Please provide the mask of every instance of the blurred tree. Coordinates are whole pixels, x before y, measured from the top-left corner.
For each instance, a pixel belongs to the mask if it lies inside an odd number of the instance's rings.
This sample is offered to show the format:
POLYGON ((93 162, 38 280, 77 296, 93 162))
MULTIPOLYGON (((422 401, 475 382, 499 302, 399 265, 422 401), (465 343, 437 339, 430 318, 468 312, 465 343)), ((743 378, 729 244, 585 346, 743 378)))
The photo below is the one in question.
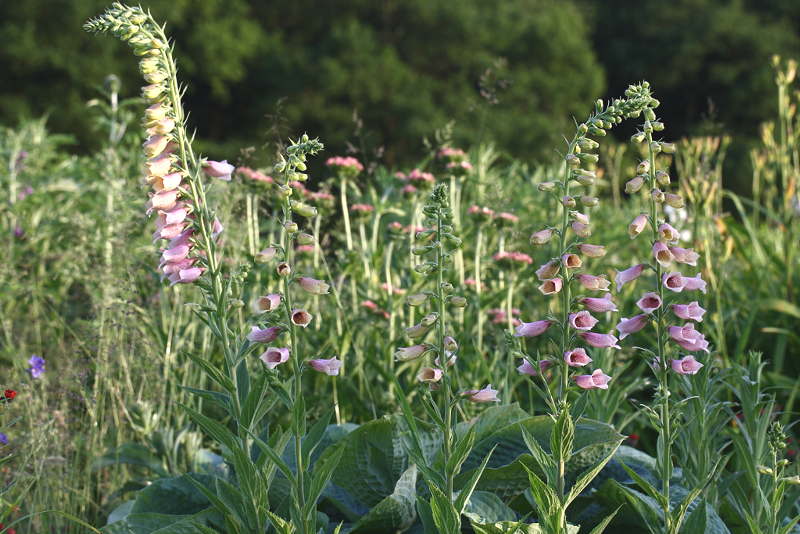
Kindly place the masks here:
MULTIPOLYGON (((177 44, 180 67, 189 86, 188 99, 193 119, 209 151, 222 152, 263 141, 269 125, 266 118, 281 97, 288 97, 282 106, 293 132, 306 129, 322 136, 334 151, 341 150, 354 129, 353 110, 357 111, 377 144, 385 145, 390 162, 417 158, 421 139, 454 117, 461 126, 456 129, 459 140, 493 139, 517 156, 540 156, 544 147, 552 147, 574 113, 581 114, 603 86, 603 74, 587 41, 587 28, 573 3, 548 0, 512 0, 496 3, 473 0, 385 0, 265 2, 238 0, 151 0, 142 3, 160 19, 167 21, 177 44), (500 79, 493 87, 480 86, 481 76, 500 79)), ((105 2, 96 0, 28 0, 18 5, 0 1, 0 67, 10 82, 0 86, 0 121, 7 122, 19 114, 32 116, 49 111, 53 129, 75 132, 88 141, 83 101, 109 72, 118 74, 131 94, 140 81, 127 51, 111 41, 104 42, 80 32, 82 21, 103 9, 105 2)))

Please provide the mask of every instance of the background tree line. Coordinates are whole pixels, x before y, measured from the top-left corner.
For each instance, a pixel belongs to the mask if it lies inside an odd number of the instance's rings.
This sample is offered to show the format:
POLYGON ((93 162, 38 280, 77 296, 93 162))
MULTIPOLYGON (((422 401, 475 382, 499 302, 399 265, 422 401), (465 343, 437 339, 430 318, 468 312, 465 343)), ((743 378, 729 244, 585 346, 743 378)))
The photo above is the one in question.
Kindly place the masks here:
MULTIPOLYGON (((206 151, 216 157, 230 156, 246 146, 256 146, 304 129, 322 137, 332 152, 344 152, 348 141, 367 149, 386 148, 381 157, 389 164, 399 165, 419 159, 422 138, 455 119, 455 137, 461 144, 491 139, 512 157, 546 159, 573 117, 582 115, 597 94, 617 95, 632 81, 648 78, 666 106, 663 111, 671 136, 737 131, 731 166, 746 163, 746 143, 758 135, 758 124, 774 115, 775 101, 769 57, 773 54, 800 55, 800 3, 795 0, 639 0, 505 0, 493 3, 482 0, 359 0, 278 2, 263 0, 145 0, 141 3, 167 24, 176 41, 183 77, 188 85, 188 105, 206 151)), ((0 70, 6 83, 0 84, 0 123, 13 124, 20 118, 49 114, 50 128, 77 136, 76 151, 92 148, 93 140, 85 104, 108 73, 121 77, 124 95, 138 94, 138 76, 123 47, 109 39, 101 45, 80 29, 84 20, 102 10, 108 0, 0 0, 0 70)))

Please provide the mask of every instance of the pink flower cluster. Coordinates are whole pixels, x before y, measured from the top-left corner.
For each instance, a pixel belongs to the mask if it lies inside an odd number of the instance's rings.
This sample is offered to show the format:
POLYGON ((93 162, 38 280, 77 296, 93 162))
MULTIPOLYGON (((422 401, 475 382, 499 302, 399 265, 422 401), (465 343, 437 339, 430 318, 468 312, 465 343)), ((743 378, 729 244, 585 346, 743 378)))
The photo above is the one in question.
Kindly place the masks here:
MULTIPOLYGON (((696 330, 692 321, 701 322, 705 311, 696 300, 686 304, 674 303, 669 308, 675 317, 688 322, 681 326, 669 326, 667 330, 671 340, 684 350, 691 352, 708 351, 708 343, 703 334, 696 330)), ((696 266, 699 255, 693 250, 677 246, 680 235, 678 231, 667 223, 663 223, 656 229, 658 238, 654 242, 652 248, 653 259, 662 267, 669 268, 673 262, 696 266)), ((637 307, 644 312, 629 319, 623 318, 617 326, 621 339, 642 329, 650 322, 651 315, 657 310, 661 310, 664 304, 658 292, 647 292, 637 302, 637 307)), ((675 294, 698 290, 706 293, 706 284, 700 273, 692 277, 688 277, 677 271, 663 273, 659 282, 666 289, 675 294)), ((670 360, 670 367, 679 374, 695 374, 704 365, 689 355, 682 358, 670 360)), ((640 264, 616 273, 616 284, 618 292, 625 284, 638 278, 649 265, 640 264)), ((629 235, 633 238, 639 235, 650 222, 646 215, 642 214, 635 218, 629 226, 629 235)))
POLYGON ((493 260, 499 263, 503 263, 510 266, 514 264, 520 264, 527 265, 532 264, 533 260, 529 255, 521 252, 504 251, 496 253, 493 257, 493 260))
POLYGON ((419 188, 426 189, 430 188, 435 182, 435 178, 432 173, 425 172, 415 168, 407 174, 407 175, 401 172, 396 172, 394 176, 399 180, 406 183, 402 191, 407 194, 414 194, 419 188))
POLYGON ((364 168, 363 166, 355 157, 348 157, 337 156, 326 159, 326 166, 336 169, 344 170, 355 173, 363 172, 364 168))
MULTIPOLYGON (((154 191, 147 204, 147 214, 157 213, 156 230, 153 235, 153 241, 168 240, 168 245, 162 252, 159 268, 171 284, 193 282, 201 276, 204 269, 195 265, 197 256, 193 252, 194 219, 192 203, 181 186, 185 173, 178 158, 174 153, 177 147, 170 134, 175 127, 175 121, 169 117, 171 110, 166 104, 156 103, 146 109, 146 117, 149 121, 148 136, 142 147, 147 158, 145 165, 146 180, 152 187, 154 191)), ((226 162, 203 161, 203 170, 211 176, 229 180, 234 167, 226 162)), ((213 231, 215 238, 223 229, 219 221, 215 219, 213 231)))
POLYGON ((248 167, 239 167, 236 169, 236 173, 250 180, 267 183, 268 184, 274 184, 274 179, 270 176, 266 175, 259 171, 252 169, 248 167))
MULTIPOLYGON (((505 310, 498 308, 488 309, 487 313, 490 317, 493 324, 507 324, 507 313, 505 310)), ((512 325, 517 326, 521 324, 520 320, 516 317, 522 312, 517 308, 512 308, 511 312, 512 314, 512 325)))
POLYGON ((367 204, 354 204, 349 208, 352 212, 360 214, 366 214, 374 212, 374 206, 367 204))
MULTIPOLYGON (((617 307, 609 293, 601 297, 582 297, 577 301, 587 309, 568 314, 568 324, 563 326, 577 331, 577 335, 589 346, 597 348, 619 348, 618 339, 612 334, 597 333, 591 331, 599 321, 590 312, 601 313, 616 311, 617 307)), ((558 293, 563 289, 564 281, 559 273, 569 273, 583 266, 583 261, 578 254, 568 253, 557 259, 551 259, 537 269, 536 274, 542 283, 539 288, 543 294, 550 295, 558 293)), ((572 377, 577 386, 583 389, 607 389, 611 378, 598 369, 591 374, 580 375, 572 377)), ((527 323, 522 323, 516 328, 515 337, 536 337, 542 335, 554 324, 554 320, 544 319, 527 323)), ((605 277, 586 274, 570 275, 570 279, 576 279, 584 289, 592 291, 608 291, 609 282, 605 277)), ((584 347, 577 347, 565 351, 562 357, 568 367, 584 367, 593 361, 584 347)), ((579 252, 587 257, 599 257, 605 253, 604 248, 598 245, 586 245, 578 248, 579 252)), ((536 369, 526 360, 517 369, 521 374, 536 375, 536 369)), ((540 371, 554 363, 546 360, 539 362, 540 371)))

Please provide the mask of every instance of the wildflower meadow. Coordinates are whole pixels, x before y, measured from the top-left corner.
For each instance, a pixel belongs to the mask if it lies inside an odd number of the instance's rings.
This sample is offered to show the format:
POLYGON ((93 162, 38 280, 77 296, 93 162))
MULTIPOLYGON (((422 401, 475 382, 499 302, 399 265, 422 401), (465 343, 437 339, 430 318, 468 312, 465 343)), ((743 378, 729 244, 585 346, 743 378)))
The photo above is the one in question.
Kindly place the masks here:
MULTIPOLYGON (((661 97, 657 85, 631 78, 617 97, 586 99, 579 114, 565 118, 561 139, 536 162, 513 157, 487 138, 461 145, 457 130, 484 126, 460 123, 432 127, 409 163, 390 164, 357 141, 333 146, 301 122, 274 142, 208 153, 193 119, 205 111, 188 106, 177 36, 145 7, 112 3, 80 26, 59 30, 92 34, 92 45, 138 65, 141 90, 110 74, 84 108, 101 148, 75 153, 66 135, 50 131, 47 116, 0 128, 0 413, 0 533, 182 534, 575 534, 795 534, 800 533, 800 475, 797 458, 800 334, 800 87, 794 58, 767 57, 776 106, 747 153, 748 194, 726 187, 726 155, 738 132, 675 138, 663 114, 684 104, 661 97)), ((494 94, 485 77, 480 88, 489 108, 494 94)))

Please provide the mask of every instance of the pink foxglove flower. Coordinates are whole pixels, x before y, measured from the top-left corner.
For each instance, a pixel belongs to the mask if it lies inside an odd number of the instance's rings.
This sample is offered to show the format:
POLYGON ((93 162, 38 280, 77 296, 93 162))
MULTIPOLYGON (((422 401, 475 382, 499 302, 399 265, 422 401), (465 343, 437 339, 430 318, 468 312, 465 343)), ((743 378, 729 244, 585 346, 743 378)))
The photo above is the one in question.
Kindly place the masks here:
POLYGON ((670 290, 674 292, 681 292, 684 290, 686 282, 686 278, 683 277, 680 272, 672 272, 670 273, 663 273, 662 278, 662 282, 665 287, 670 290))
POLYGON ((396 360, 402 362, 416 359, 422 356, 430 350, 428 346, 423 344, 418 344, 407 347, 401 347, 396 350, 394 354, 396 360))
POLYGON ((646 314, 640 314, 629 319, 627 318, 622 318, 616 328, 620 334, 620 339, 623 339, 629 335, 643 329, 647 324, 649 320, 649 316, 646 314))
POLYGON ((270 343, 274 341, 282 331, 281 327, 275 326, 261 329, 256 326, 251 326, 251 332, 247 335, 247 339, 252 342, 265 343, 270 343))
POLYGON ((671 359, 670 362, 672 369, 679 374, 690 375, 696 374, 704 365, 696 360, 693 355, 687 355, 680 359, 671 359))
POLYGON ((620 349, 621 347, 617 343, 618 339, 612 334, 603 334, 592 332, 580 332, 579 336, 583 338, 589 345, 598 348, 615 348, 620 349))
POLYGON ((662 301, 658 293, 652 292, 648 292, 643 295, 637 302, 637 306, 646 313, 651 313, 662 305, 662 301))
POLYGON ((578 221, 573 221, 571 225, 572 230, 577 236, 582 238, 586 238, 591 236, 591 230, 589 225, 578 221))
POLYGON ((313 316, 305 310, 301 309, 293 309, 291 315, 291 320, 294 325, 304 328, 308 326, 312 320, 313 316))
POLYGON ((568 269, 573 269, 580 268, 582 264, 580 257, 575 254, 564 254, 561 259, 564 266, 568 269))
POLYGON ((693 321, 702 322, 704 313, 707 311, 701 307, 697 301, 694 301, 688 304, 672 304, 672 310, 675 315, 681 319, 693 321))
POLYGON ((417 375, 417 379, 422 382, 430 383, 434 383, 440 381, 443 376, 443 372, 441 369, 428 367, 423 367, 417 375))
POLYGON ((553 260, 551 260, 539 267, 535 272, 539 280, 543 281, 554 278, 558 274, 559 268, 559 263, 553 260))
POLYGON ((702 293, 706 293, 707 289, 706 281, 703 280, 700 272, 694 277, 683 277, 685 291, 686 290, 700 290, 702 293))
POLYGON ((680 233, 673 227, 667 223, 662 223, 658 229, 659 239, 664 242, 669 243, 673 243, 678 241, 680 237, 680 233))
POLYGON ((523 360, 522 364, 516 368, 519 373, 531 376, 536 376, 539 372, 544 373, 548 368, 552 366, 552 362, 549 360, 542 360, 538 362, 539 370, 538 372, 534 366, 527 360, 523 360))
POLYGON ((342 363, 342 362, 335 357, 328 359, 313 359, 308 361, 309 366, 313 369, 319 372, 324 373, 330 376, 338 376, 342 363))
POLYGON ((644 264, 639 264, 622 271, 618 271, 615 280, 615 284, 618 292, 626 283, 634 280, 640 276, 643 272, 646 265, 644 264))
POLYGON ((468 397, 469 400, 476 403, 500 402, 500 400, 497 396, 498 391, 492 388, 491 383, 488 386, 480 390, 468 390, 462 393, 462 395, 468 397))
POLYGON ((683 327, 677 326, 670 326, 668 330, 670 337, 685 350, 693 352, 700 351, 704 351, 708 352, 708 343, 704 338, 703 334, 694 329, 694 323, 686 323, 683 327))
POLYGON ((258 312, 270 312, 276 310, 280 306, 281 300, 281 294, 270 294, 269 295, 263 296, 258 299, 256 303, 256 308, 258 312))
POLYGON ((290 348, 279 348, 271 347, 261 354, 260 359, 265 364, 268 369, 273 369, 279 365, 288 361, 290 354, 290 348))
POLYGON ((277 253, 277 249, 274 247, 269 247, 256 254, 256 260, 260 263, 265 263, 270 261, 274 259, 277 253))
POLYGON ((516 327, 515 334, 516 337, 535 337, 540 335, 547 331, 547 330, 551 325, 553 323, 549 320, 541 320, 528 323, 522 323, 516 327))
POLYGON ((321 295, 329 293, 330 286, 323 281, 308 277, 301 277, 298 282, 303 289, 309 293, 316 295, 321 295))
POLYGON ((586 274, 578 274, 577 278, 580 284, 587 290, 607 291, 610 284, 609 280, 604 276, 597 276, 586 274))
POLYGON ((163 177, 169 173, 172 163, 172 159, 170 155, 165 153, 163 153, 156 157, 149 159, 145 164, 148 175, 158 177, 163 177))
POLYGON ((531 235, 530 239, 530 243, 534 245, 542 245, 548 243, 551 239, 553 234, 553 230, 548 228, 536 232, 531 235))
POLYGON ((675 246, 670 248, 670 252, 671 252, 676 262, 687 264, 695 267, 699 258, 699 254, 693 250, 675 246))
POLYGON ((567 364, 572 367, 581 367, 586 365, 593 361, 586 352, 584 348, 576 348, 571 350, 564 353, 564 359, 567 364))
POLYGON ((542 294, 547 295, 555 294, 561 291, 563 283, 561 278, 553 278, 544 281, 538 288, 542 294))
POLYGON ((235 169, 234 165, 230 165, 226 160, 220 162, 216 161, 205 161, 203 164, 203 169, 207 175, 217 178, 224 181, 231 181, 231 176, 235 169))
POLYGON ((575 376, 574 379, 578 387, 585 389, 608 389, 608 383, 611 379, 611 377, 603 373, 601 369, 597 369, 592 374, 575 376))
POLYGON ((604 256, 606 252, 605 246, 582 243, 578 245, 578 248, 581 253, 588 257, 596 258, 604 256))
POLYGON ((670 262, 674 259, 672 254, 669 249, 664 243, 660 241, 656 241, 653 245, 652 250, 653 255, 656 260, 661 266, 665 267, 669 266, 670 262))
POLYGON ((195 267, 191 267, 186 269, 180 269, 175 273, 168 276, 168 278, 172 285, 179 283, 191 283, 197 280, 205 270, 203 268, 195 267))
POLYGON ((648 219, 646 214, 640 214, 634 218, 632 222, 628 225, 628 233, 631 239, 636 237, 643 231, 647 224, 648 219))
POLYGON ((613 311, 617 311, 617 306, 613 301, 610 293, 606 293, 603 298, 583 297, 578 301, 585 306, 589 311, 599 313, 613 311))
POLYGON ((569 323, 574 329, 587 331, 594 327, 597 324, 598 320, 591 315, 588 311, 580 311, 580 312, 569 314, 569 323))
POLYGON ((174 190, 169 191, 161 191, 156 193, 150 197, 149 206, 149 210, 162 210, 164 211, 173 209, 176 205, 178 192, 174 190))

